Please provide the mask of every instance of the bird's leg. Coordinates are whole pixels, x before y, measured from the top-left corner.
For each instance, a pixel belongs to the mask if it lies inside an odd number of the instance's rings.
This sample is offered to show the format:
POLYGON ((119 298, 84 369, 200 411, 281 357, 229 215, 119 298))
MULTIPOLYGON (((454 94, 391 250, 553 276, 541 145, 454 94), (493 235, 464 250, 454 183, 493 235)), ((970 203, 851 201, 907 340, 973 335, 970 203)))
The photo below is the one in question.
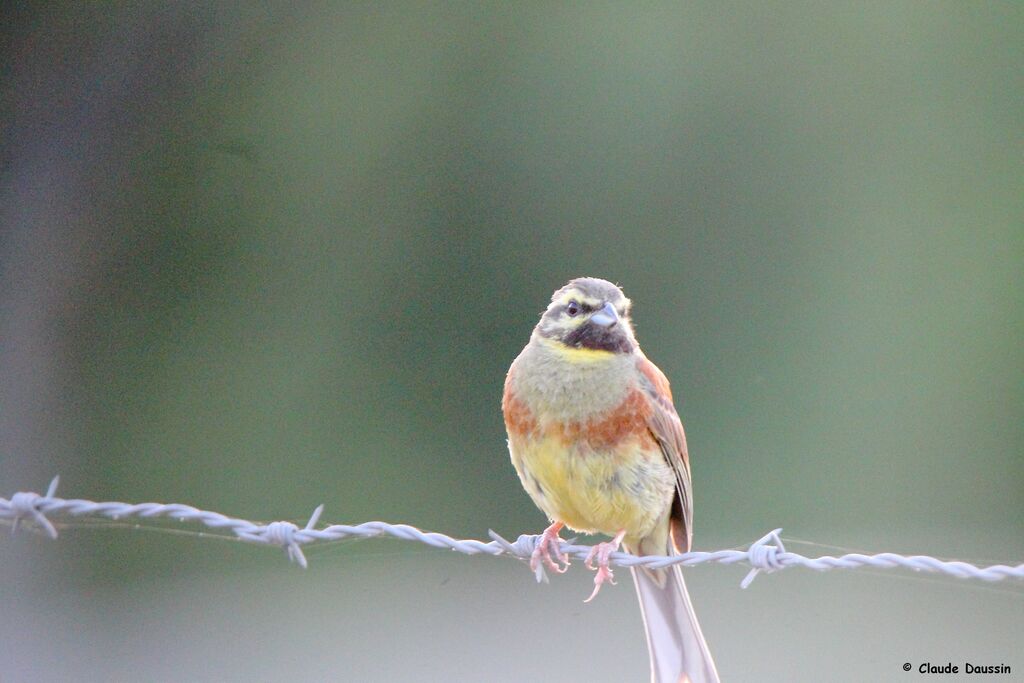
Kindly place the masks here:
POLYGON ((594 579, 595 587, 592 593, 584 602, 590 602, 597 596, 603 584, 607 582, 615 584, 613 573, 609 565, 609 556, 619 548, 625 535, 626 531, 621 529, 610 542, 602 542, 592 547, 585 562, 586 567, 597 572, 594 579), (596 567, 594 563, 595 557, 597 561, 596 567))
POLYGON ((564 573, 569 568, 569 556, 561 552, 559 532, 565 524, 556 521, 544 530, 531 555, 530 566, 535 573, 542 560, 544 565, 556 573, 564 573), (564 566, 557 563, 562 562, 564 566))

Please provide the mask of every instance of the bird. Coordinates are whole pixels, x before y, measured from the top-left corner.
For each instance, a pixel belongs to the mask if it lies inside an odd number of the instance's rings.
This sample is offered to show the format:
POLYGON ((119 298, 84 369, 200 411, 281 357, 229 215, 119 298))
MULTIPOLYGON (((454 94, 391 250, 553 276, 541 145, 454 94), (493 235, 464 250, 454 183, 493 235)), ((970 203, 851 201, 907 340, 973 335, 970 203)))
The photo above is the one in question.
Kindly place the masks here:
MULTIPOLYGON (((551 522, 537 540, 529 565, 536 571, 541 564, 558 573, 568 570, 569 557, 561 551, 559 532, 566 527, 581 533, 609 535, 613 540, 595 544, 584 562, 595 574, 593 591, 585 602, 595 599, 604 583, 615 583, 609 556, 621 547, 636 555, 676 555, 690 551, 693 529, 692 483, 685 435, 666 376, 639 348, 631 320, 632 304, 617 285, 601 278, 579 277, 555 291, 522 352, 513 361, 506 375, 502 404, 511 461, 527 494, 551 522)), ((647 638, 652 681, 702 683, 720 680, 689 597, 679 564, 660 569, 631 567, 647 638)))

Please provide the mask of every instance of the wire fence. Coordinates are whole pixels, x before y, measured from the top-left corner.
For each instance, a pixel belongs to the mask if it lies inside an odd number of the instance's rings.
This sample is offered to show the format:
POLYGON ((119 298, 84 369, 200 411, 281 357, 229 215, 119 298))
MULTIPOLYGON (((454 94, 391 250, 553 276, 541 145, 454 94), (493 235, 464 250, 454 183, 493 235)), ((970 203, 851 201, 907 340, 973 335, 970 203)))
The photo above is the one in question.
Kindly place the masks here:
MULTIPOLYGON (((524 560, 530 559, 540 535, 521 535, 512 542, 490 530, 491 541, 461 540, 436 532, 426 532, 409 525, 373 521, 355 525, 338 524, 316 529, 324 507, 317 506, 304 527, 288 521, 257 523, 182 504, 102 502, 79 499, 65 499, 55 496, 59 478, 55 476, 45 494, 18 491, 9 498, 0 498, 0 520, 10 523, 14 532, 23 524, 33 525, 54 540, 59 535, 53 521, 67 518, 85 520, 111 520, 168 518, 183 523, 198 523, 225 536, 246 542, 283 548, 290 560, 305 568, 309 565, 302 547, 318 543, 333 542, 351 538, 392 537, 467 554, 505 555, 524 560)), ((745 589, 760 572, 768 573, 796 566, 822 571, 866 567, 890 569, 899 568, 993 582, 1011 578, 1024 579, 1024 564, 979 566, 966 562, 921 555, 908 556, 887 552, 872 554, 850 553, 839 556, 808 557, 786 550, 780 535, 781 529, 775 529, 754 542, 745 550, 694 551, 672 556, 637 556, 623 551, 610 554, 611 563, 619 566, 661 568, 677 564, 688 566, 706 563, 737 564, 751 567, 740 586, 745 589)), ((587 559, 591 546, 562 541, 561 551, 580 560, 587 559)), ((541 562, 537 564, 536 577, 539 582, 548 580, 541 562)))

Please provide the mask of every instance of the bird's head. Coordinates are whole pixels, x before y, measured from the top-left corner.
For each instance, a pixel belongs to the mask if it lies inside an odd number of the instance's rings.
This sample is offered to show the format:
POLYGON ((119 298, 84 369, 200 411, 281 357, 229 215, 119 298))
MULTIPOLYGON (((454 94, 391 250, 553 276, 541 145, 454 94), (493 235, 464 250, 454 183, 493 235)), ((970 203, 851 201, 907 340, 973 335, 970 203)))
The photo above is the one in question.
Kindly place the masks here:
POLYGON ((535 335, 541 343, 570 354, 596 358, 610 354, 632 353, 637 346, 629 317, 631 302, 615 284, 602 279, 585 277, 572 280, 553 294, 551 302, 535 328, 535 335))

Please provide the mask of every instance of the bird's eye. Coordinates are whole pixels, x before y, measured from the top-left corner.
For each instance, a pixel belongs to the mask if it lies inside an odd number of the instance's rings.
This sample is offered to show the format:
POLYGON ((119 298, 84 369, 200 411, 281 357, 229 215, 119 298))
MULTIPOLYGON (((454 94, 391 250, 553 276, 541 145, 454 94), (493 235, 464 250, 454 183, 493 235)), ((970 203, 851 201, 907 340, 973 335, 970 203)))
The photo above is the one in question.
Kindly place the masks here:
POLYGON ((576 316, 580 311, 580 307, 579 303, 574 300, 568 302, 565 310, 567 314, 571 317, 576 316))

